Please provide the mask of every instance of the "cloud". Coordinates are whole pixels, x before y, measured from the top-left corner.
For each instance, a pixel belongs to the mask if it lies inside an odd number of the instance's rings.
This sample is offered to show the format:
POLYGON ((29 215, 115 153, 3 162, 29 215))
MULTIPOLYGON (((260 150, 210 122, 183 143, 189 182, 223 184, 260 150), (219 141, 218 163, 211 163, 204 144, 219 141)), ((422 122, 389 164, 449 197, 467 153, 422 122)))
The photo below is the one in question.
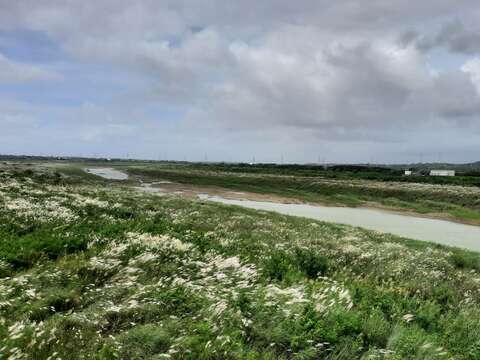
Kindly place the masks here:
MULTIPOLYGON (((289 1, 285 0, 226 2, 222 0, 176 1, 141 0, 134 2, 125 0, 83 1, 3 1, 0 10, 0 29, 14 35, 17 29, 40 34, 62 51, 62 64, 49 60, 47 69, 42 63, 18 63, 5 56, 0 56, 0 82, 26 82, 11 94, 26 103, 35 102, 35 107, 27 106, 21 112, 39 122, 34 134, 40 139, 52 134, 68 140, 61 146, 100 149, 121 153, 126 144, 144 154, 158 154, 160 148, 169 147, 171 153, 203 154, 206 148, 232 158, 245 156, 245 144, 255 152, 262 152, 272 159, 279 149, 290 148, 296 159, 321 149, 336 148, 344 159, 350 154, 360 157, 388 149, 390 154, 402 144, 417 148, 431 137, 443 138, 449 130, 457 135, 468 131, 469 136, 478 132, 480 67, 474 55, 480 50, 479 38, 475 30, 479 13, 473 10, 476 0, 427 0, 413 4, 399 0, 289 1), (65 77, 68 105, 63 104, 52 96, 33 96, 42 89, 29 84, 35 80, 53 80, 60 73, 65 77), (96 68, 113 70, 92 78, 91 71, 96 68), (454 54, 461 54, 460 66, 443 66, 454 61, 454 54), (436 57, 432 56, 439 47, 450 52, 436 57)), ((15 127, 11 120, 8 126, 14 135, 15 127)), ((30 47, 35 53, 35 40, 30 47)))
MULTIPOLYGON (((455 122, 457 117, 462 118, 478 114, 479 97, 469 76, 460 71, 448 72, 437 75, 430 73, 420 52, 414 48, 402 48, 381 43, 374 45, 364 42, 349 46, 333 44, 311 51, 296 44, 297 49, 283 48, 270 39, 256 47, 237 43, 229 49, 235 61, 235 71, 228 81, 211 87, 208 93, 209 100, 204 103, 209 104, 190 116, 216 121, 216 126, 237 130, 283 127, 293 131, 300 129, 309 129, 324 138, 343 138, 348 140, 361 134, 366 138, 375 137, 373 129, 394 130, 416 127, 420 122, 430 122, 434 118, 455 122)), ((383 137, 391 140, 391 135, 383 137)), ((308 34, 303 34, 304 41, 308 34)))
POLYGON ((461 53, 469 55, 479 53, 480 51, 480 33, 467 30, 463 24, 459 21, 456 21, 449 24, 445 25, 436 38, 436 43, 440 45, 446 45, 451 52, 461 53))
POLYGON ((42 81, 57 80, 61 78, 59 74, 53 71, 47 70, 35 65, 26 64, 13 61, 9 59, 0 53, 0 82, 14 83, 19 82, 42 81))
POLYGON ((400 39, 402 41, 406 44, 416 41, 416 44, 419 49, 426 52, 439 47, 445 47, 449 52, 468 55, 472 55, 480 53, 480 33, 476 30, 470 30, 465 27, 464 23, 457 19, 457 20, 444 24, 435 36, 430 36, 426 35, 422 36, 416 31, 410 30, 404 33, 400 39))
POLYGON ((466 73, 470 76, 471 80, 476 87, 478 95, 479 93, 480 95, 480 60, 479 56, 474 58, 470 59, 462 65, 461 70, 466 73))

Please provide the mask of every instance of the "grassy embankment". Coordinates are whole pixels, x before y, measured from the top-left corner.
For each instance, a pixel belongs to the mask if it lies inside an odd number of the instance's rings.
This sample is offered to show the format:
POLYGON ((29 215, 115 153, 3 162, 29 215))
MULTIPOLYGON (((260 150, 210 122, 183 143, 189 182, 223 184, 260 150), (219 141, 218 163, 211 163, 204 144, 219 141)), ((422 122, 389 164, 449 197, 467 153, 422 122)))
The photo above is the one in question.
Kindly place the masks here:
POLYGON ((0 168, 0 358, 15 359, 328 359, 480 359, 480 255, 343 226, 167 196, 163 197, 133 192, 125 188, 113 187, 75 170, 18 171, 9 166, 0 168))
POLYGON ((273 194, 306 201, 330 204, 341 204, 349 206, 377 206, 400 210, 414 211, 423 214, 433 214, 473 223, 480 223, 480 187, 417 183, 348 179, 344 178, 336 179, 319 177, 242 173, 231 173, 215 171, 206 171, 184 167, 169 167, 140 166, 126 168, 131 173, 149 179, 162 179, 200 186, 216 186, 230 189, 248 191, 265 194, 273 194))

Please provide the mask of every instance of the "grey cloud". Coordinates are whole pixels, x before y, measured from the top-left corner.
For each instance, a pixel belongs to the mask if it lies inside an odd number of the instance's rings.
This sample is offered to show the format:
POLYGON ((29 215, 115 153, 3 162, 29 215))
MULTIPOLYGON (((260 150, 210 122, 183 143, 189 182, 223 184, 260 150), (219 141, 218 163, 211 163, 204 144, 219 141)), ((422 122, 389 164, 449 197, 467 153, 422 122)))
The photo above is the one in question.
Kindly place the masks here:
POLYGON ((477 34, 473 31, 476 15, 470 10, 477 0, 428 0, 416 2, 374 0, 368 1, 285 0, 273 1, 176 0, 169 1, 141 0, 133 2, 125 0, 83 1, 14 1, 0 0, 0 29, 28 29, 45 33, 77 63, 101 63, 117 67, 141 80, 142 87, 122 85, 122 94, 92 105, 58 109, 25 110, 24 114, 42 118, 49 125, 34 131, 39 138, 50 132, 82 147, 121 146, 118 139, 128 139, 143 153, 160 151, 155 147, 184 145, 185 151, 196 154, 206 151, 201 147, 210 147, 221 154, 232 145, 243 149, 245 143, 254 151, 274 154, 284 144, 294 149, 300 142, 303 150, 291 150, 299 160, 303 151, 312 151, 320 143, 342 142, 343 157, 355 152, 369 153, 376 143, 392 150, 401 142, 407 143, 411 132, 426 137, 442 125, 442 134, 467 126, 471 135, 476 129, 474 119, 479 113, 479 96, 472 82, 472 75, 457 71, 446 72, 442 69, 430 69, 426 52, 439 46, 464 54, 476 54, 480 47, 477 34), (435 35, 436 28, 453 17, 460 14, 467 25, 452 22, 435 35), (152 104, 165 111, 156 115, 144 110, 152 104))
MULTIPOLYGON (((236 50, 235 54, 238 62, 237 76, 235 80, 211 95, 217 99, 212 117, 236 127, 247 127, 257 124, 263 126, 281 125, 312 128, 325 127, 339 127, 348 128, 376 126, 389 120, 398 116, 392 113, 392 109, 402 109, 411 93, 418 87, 428 86, 428 81, 418 68, 410 64, 411 60, 399 61, 387 53, 368 44, 362 44, 350 48, 320 49, 313 58, 304 58, 299 54, 285 53, 245 47, 236 50)), ((411 56, 410 49, 404 56, 411 56)))
POLYGON ((480 31, 468 31, 460 21, 457 21, 452 23, 445 26, 438 35, 435 40, 436 44, 441 45, 446 45, 450 51, 455 52, 467 54, 474 54, 480 52, 480 31))
POLYGON ((443 26, 436 36, 431 37, 427 36, 424 36, 418 39, 417 44, 418 48, 425 52, 437 47, 445 47, 449 52, 469 55, 480 54, 480 29, 474 30, 467 29, 461 21, 457 20, 443 26))
POLYGON ((417 31, 413 30, 408 30, 404 32, 398 37, 397 41, 400 46, 405 47, 409 46, 413 43, 418 39, 420 35, 417 31))
POLYGON ((461 71, 453 71, 442 75, 435 79, 434 86, 430 94, 432 108, 436 110, 440 116, 448 118, 459 119, 471 117, 480 115, 480 98, 469 76, 465 73, 461 71))
POLYGON ((452 16, 454 9, 469 9, 476 5, 476 0, 427 0, 413 3, 400 0, 385 1, 381 0, 371 0, 367 2, 360 0, 329 1, 325 0, 301 0, 297 1, 285 0, 266 1, 246 0, 242 1, 206 0, 166 0, 162 1, 144 0, 133 2, 126 0, 105 0, 100 2, 67 0, 63 1, 47 0, 40 2, 33 0, 14 1, 2 0, 0 8, 0 27, 11 28, 21 25, 30 28, 44 31, 66 38, 81 30, 84 34, 102 37, 114 30, 122 35, 149 37, 156 34, 172 35, 185 33, 194 27, 217 26, 226 30, 231 34, 247 34, 253 31, 264 31, 280 24, 309 25, 326 30, 344 31, 381 30, 407 26, 412 23, 436 17, 452 16))

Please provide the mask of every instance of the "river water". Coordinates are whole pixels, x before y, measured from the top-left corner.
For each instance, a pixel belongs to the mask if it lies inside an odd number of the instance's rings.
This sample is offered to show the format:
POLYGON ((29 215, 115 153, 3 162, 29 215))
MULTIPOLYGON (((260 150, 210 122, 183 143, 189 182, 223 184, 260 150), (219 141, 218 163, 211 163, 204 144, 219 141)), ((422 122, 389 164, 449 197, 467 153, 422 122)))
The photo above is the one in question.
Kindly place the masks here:
POLYGON ((259 210, 273 211, 283 214, 304 217, 329 222, 345 224, 396 235, 412 239, 434 242, 445 245, 454 246, 476 251, 480 251, 480 227, 441 220, 425 218, 399 214, 386 211, 363 208, 336 207, 301 204, 290 204, 245 200, 233 200, 215 196, 211 197, 204 195, 203 199, 231 205, 236 205, 259 210))

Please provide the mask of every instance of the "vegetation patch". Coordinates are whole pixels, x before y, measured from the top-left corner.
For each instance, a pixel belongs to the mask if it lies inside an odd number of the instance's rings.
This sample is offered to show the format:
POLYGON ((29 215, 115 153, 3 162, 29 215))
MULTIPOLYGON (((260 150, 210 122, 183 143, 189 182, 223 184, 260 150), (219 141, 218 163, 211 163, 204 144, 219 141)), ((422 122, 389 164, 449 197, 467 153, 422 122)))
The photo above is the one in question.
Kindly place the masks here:
POLYGON ((176 197, 141 193, 80 174, 69 167, 53 169, 14 165, 2 165, 0 176, 0 359, 351 359, 445 359, 478 360, 480 352, 480 272, 478 254, 350 227, 176 197))

